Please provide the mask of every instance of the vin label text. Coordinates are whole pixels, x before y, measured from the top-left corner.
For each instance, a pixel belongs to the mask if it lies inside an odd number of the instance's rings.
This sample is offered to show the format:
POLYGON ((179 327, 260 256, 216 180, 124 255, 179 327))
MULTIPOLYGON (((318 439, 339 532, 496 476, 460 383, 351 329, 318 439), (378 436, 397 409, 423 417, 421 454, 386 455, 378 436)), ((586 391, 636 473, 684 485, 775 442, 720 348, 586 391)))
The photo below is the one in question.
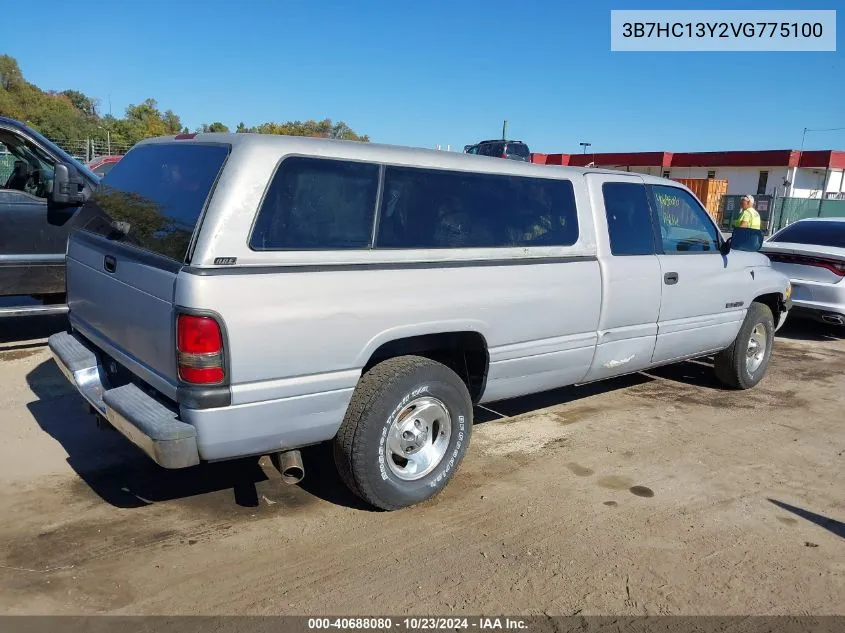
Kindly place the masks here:
POLYGON ((611 15, 611 51, 724 51, 747 52, 772 51, 836 51, 836 10, 612 10, 611 15))

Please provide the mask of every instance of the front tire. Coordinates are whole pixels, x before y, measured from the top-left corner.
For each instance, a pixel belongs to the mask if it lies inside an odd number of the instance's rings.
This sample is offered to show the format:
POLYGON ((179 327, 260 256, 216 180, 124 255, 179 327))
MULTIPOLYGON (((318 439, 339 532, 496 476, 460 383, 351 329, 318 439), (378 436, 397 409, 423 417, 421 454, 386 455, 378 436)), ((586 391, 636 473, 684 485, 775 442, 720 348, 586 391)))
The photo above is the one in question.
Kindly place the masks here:
POLYGON ((731 346, 716 355, 714 368, 716 376, 724 385, 734 389, 750 389, 761 381, 767 370, 772 351, 775 327, 773 315, 770 308, 763 303, 753 302, 750 307, 738 334, 731 346))
POLYGON ((354 392, 343 422, 334 440, 334 457, 339 474, 351 491, 375 507, 385 510, 393 510, 413 505, 434 497, 443 489, 454 474, 467 451, 472 427, 472 402, 466 386, 456 373, 442 364, 417 356, 402 356, 379 363, 362 376, 354 392))

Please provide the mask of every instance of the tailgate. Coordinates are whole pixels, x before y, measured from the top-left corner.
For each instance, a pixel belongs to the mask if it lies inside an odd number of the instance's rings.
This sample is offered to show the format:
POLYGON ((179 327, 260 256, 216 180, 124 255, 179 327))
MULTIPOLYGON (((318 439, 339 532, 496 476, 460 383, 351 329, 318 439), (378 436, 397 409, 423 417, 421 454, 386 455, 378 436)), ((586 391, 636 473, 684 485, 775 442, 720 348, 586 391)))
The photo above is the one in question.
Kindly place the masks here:
POLYGON ((99 187, 77 215, 67 250, 67 296, 71 325, 81 334, 140 378, 171 398, 175 398, 178 378, 176 368, 174 298, 177 275, 189 257, 194 235, 229 153, 230 145, 173 140, 158 140, 137 145, 105 176, 99 187))
POLYGON ((170 398, 176 398, 176 372, 173 303, 176 276, 180 267, 175 261, 170 267, 143 253, 79 231, 69 239, 67 257, 67 296, 71 325, 93 343, 134 373, 170 398))

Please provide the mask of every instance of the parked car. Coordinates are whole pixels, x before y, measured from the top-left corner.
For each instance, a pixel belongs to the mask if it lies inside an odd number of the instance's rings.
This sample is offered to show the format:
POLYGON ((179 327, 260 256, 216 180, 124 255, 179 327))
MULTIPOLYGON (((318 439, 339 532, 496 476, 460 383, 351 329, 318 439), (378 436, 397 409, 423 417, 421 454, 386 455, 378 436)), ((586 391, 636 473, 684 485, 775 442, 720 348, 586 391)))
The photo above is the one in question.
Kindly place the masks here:
POLYGON ((527 144, 521 141, 509 140, 485 140, 477 144, 465 146, 465 153, 484 156, 489 156, 526 162, 530 162, 530 151, 527 144))
POLYGON ((732 249, 692 192, 672 180, 621 172, 552 167, 372 144, 253 134, 189 134, 140 142, 119 162, 80 213, 67 249, 70 332, 53 335, 48 343, 60 368, 98 413, 165 468, 181 468, 212 460, 270 454, 292 482, 305 475, 298 448, 331 440, 338 471, 351 490, 378 508, 396 509, 429 499, 444 487, 464 457, 472 433, 473 405, 608 378, 690 358, 716 353, 716 375, 728 386, 747 390, 764 378, 775 332, 788 310, 789 281, 759 253, 732 249))
POLYGON ((805 317, 830 324, 845 325, 845 218, 812 218, 800 220, 778 231, 764 243, 762 250, 772 262, 772 267, 790 278, 793 288, 793 300, 796 316, 805 317))
POLYGON ((101 178, 107 174, 122 157, 122 155, 108 155, 95 158, 87 163, 88 168, 99 177, 101 178))
MULTIPOLYGON (((0 117, 0 149, 4 150, 0 166, 3 171, 0 183, 0 290, 0 296, 27 295, 53 303, 62 303, 65 287, 65 253, 70 221, 81 205, 98 185, 100 179, 73 157, 28 126, 8 118, 0 117)), ((15 308, 1 308, 0 315, 19 314, 15 308)), ((36 306, 20 313, 39 311, 36 306)))

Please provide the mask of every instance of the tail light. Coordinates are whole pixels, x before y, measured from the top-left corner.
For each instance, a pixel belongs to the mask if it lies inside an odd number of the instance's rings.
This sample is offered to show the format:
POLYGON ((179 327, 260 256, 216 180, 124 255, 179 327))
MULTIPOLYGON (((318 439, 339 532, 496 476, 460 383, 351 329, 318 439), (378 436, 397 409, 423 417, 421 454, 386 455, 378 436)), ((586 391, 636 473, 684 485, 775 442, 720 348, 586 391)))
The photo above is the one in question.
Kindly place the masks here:
POLYGON ((181 314, 177 318, 177 358, 179 378, 185 382, 196 384, 214 384, 222 382, 225 376, 223 362, 224 351, 222 334, 218 322, 212 317, 181 314))
POLYGON ((800 255, 768 253, 769 259, 774 262, 801 265, 814 266, 826 269, 840 277, 845 277, 845 262, 837 260, 828 259, 819 257, 800 255))

